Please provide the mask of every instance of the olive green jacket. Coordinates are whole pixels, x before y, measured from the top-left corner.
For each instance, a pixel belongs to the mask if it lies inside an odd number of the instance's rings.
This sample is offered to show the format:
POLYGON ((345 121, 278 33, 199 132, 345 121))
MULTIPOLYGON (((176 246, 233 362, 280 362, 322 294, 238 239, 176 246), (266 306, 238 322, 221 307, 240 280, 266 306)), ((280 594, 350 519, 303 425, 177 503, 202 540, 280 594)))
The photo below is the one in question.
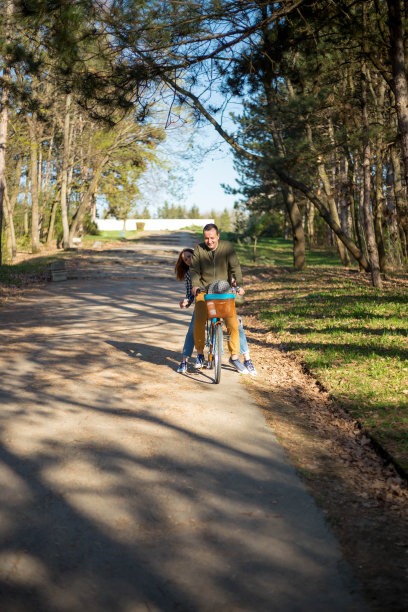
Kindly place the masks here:
POLYGON ((212 252, 203 242, 195 247, 192 261, 189 269, 191 279, 192 287, 206 287, 215 280, 226 280, 231 283, 234 276, 238 286, 242 287, 243 282, 241 269, 238 258, 231 243, 227 241, 220 240, 216 250, 212 252))

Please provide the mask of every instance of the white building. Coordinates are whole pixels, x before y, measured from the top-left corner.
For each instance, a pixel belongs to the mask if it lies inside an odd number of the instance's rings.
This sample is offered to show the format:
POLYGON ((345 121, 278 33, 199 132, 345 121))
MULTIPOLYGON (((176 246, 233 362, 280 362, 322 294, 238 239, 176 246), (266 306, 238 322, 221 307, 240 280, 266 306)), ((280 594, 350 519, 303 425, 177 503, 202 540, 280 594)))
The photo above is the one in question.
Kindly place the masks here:
MULTIPOLYGON (((209 223, 214 223, 214 219, 126 219, 125 230, 128 231, 135 231, 137 228, 136 223, 144 223, 144 230, 149 231, 154 231, 167 230, 174 231, 193 226, 198 226, 203 227, 209 223)), ((99 230, 104 231, 120 231, 124 229, 124 225, 122 220, 110 219, 97 219, 95 220, 99 230)))

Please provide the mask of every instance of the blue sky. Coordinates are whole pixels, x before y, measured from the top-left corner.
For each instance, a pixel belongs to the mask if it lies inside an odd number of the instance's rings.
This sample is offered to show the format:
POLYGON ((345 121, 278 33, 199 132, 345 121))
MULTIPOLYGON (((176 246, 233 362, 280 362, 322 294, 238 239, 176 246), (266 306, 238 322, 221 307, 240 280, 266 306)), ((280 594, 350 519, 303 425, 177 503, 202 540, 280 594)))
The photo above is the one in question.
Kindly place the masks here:
POLYGON ((220 213, 226 208, 232 211, 235 201, 239 199, 239 195, 228 195, 221 186, 222 182, 235 188, 237 175, 233 167, 233 157, 231 147, 220 137, 212 126, 207 123, 198 128, 194 128, 190 125, 176 129, 168 129, 166 140, 161 147, 163 158, 168 165, 169 175, 162 169, 154 167, 143 176, 141 184, 143 200, 141 205, 147 204, 152 215, 156 215, 158 207, 163 205, 165 200, 173 204, 180 204, 189 209, 194 205, 198 206, 200 214, 209 214, 212 209, 220 213), (175 173, 175 183, 171 178, 175 173))
POLYGON ((234 203, 240 196, 226 194, 223 188, 221 187, 221 183, 227 184, 231 186, 237 186, 235 180, 237 175, 233 167, 233 159, 229 145, 221 143, 219 150, 209 152, 204 158, 200 166, 196 171, 194 177, 194 182, 191 189, 186 198, 186 207, 190 209, 193 204, 197 205, 202 213, 210 212, 211 208, 221 212, 225 208, 232 210, 234 203))
MULTIPOLYGON (((232 211, 236 200, 240 200, 240 195, 227 195, 221 185, 223 183, 232 187, 238 187, 236 180, 238 176, 233 167, 233 156, 231 147, 221 137, 209 123, 203 123, 198 127, 187 121, 183 124, 170 126, 166 131, 166 139, 159 147, 162 155, 158 157, 166 166, 153 164, 142 176, 139 185, 141 191, 137 204, 136 215, 141 213, 144 206, 147 206, 152 216, 156 216, 158 208, 166 201, 172 204, 180 204, 189 209, 194 205, 198 206, 201 215, 209 214, 212 209, 219 213, 226 209, 232 211)), ((226 112, 222 120, 223 128, 232 133, 235 126, 226 112)), ((103 199, 99 197, 97 207, 101 217, 106 204, 103 199)))

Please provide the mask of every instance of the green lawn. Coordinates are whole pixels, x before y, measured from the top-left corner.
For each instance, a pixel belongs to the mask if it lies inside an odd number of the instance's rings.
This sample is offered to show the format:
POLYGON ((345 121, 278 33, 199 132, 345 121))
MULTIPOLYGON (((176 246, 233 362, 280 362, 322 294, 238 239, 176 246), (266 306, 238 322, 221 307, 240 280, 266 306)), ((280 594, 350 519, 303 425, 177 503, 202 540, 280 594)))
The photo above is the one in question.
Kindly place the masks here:
MULTIPOLYGON (((253 241, 247 244, 241 240, 239 243, 234 242, 234 247, 243 265, 252 266, 260 265, 293 267, 293 254, 292 241, 278 238, 260 238, 257 243, 256 254, 256 259, 254 262, 253 253, 253 241)), ((340 266, 341 264, 339 257, 335 251, 319 250, 306 251, 306 257, 307 265, 315 266, 340 266)), ((228 236, 221 233, 221 238, 228 236)))
MULTIPOLYGON (((408 470, 408 274, 396 280, 388 280, 381 291, 372 288, 368 275, 328 264, 328 255, 317 252, 305 271, 298 272, 277 261, 285 261, 285 245, 271 241, 262 248, 270 253, 276 264, 257 268, 252 266, 247 270, 262 273, 262 282, 256 282, 247 292, 249 309, 260 316, 270 327, 286 350, 298 354, 306 366, 332 395, 334 399, 348 409, 403 466, 408 470)), ((250 248, 242 247, 247 250, 239 256, 244 262, 250 258, 250 248)))
POLYGON ((137 231, 117 231, 102 231, 97 235, 86 235, 82 237, 82 245, 85 246, 91 245, 95 242, 103 242, 101 243, 129 240, 134 240, 141 233, 137 231))

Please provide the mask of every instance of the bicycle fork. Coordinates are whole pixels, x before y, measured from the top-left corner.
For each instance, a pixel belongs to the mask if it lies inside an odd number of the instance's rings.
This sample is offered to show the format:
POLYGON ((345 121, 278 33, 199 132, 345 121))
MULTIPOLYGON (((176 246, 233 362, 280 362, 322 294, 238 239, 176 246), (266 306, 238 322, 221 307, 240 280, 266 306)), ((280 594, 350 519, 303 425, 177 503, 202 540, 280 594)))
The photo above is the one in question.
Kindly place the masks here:
MULTIPOLYGON (((208 353, 207 368, 210 369, 213 367, 214 355, 214 351, 216 331, 217 325, 222 325, 221 320, 219 319, 212 319, 211 321, 207 321, 207 336, 206 345, 208 349, 208 353)), ((221 346, 221 351, 223 355, 223 346, 221 346)))

